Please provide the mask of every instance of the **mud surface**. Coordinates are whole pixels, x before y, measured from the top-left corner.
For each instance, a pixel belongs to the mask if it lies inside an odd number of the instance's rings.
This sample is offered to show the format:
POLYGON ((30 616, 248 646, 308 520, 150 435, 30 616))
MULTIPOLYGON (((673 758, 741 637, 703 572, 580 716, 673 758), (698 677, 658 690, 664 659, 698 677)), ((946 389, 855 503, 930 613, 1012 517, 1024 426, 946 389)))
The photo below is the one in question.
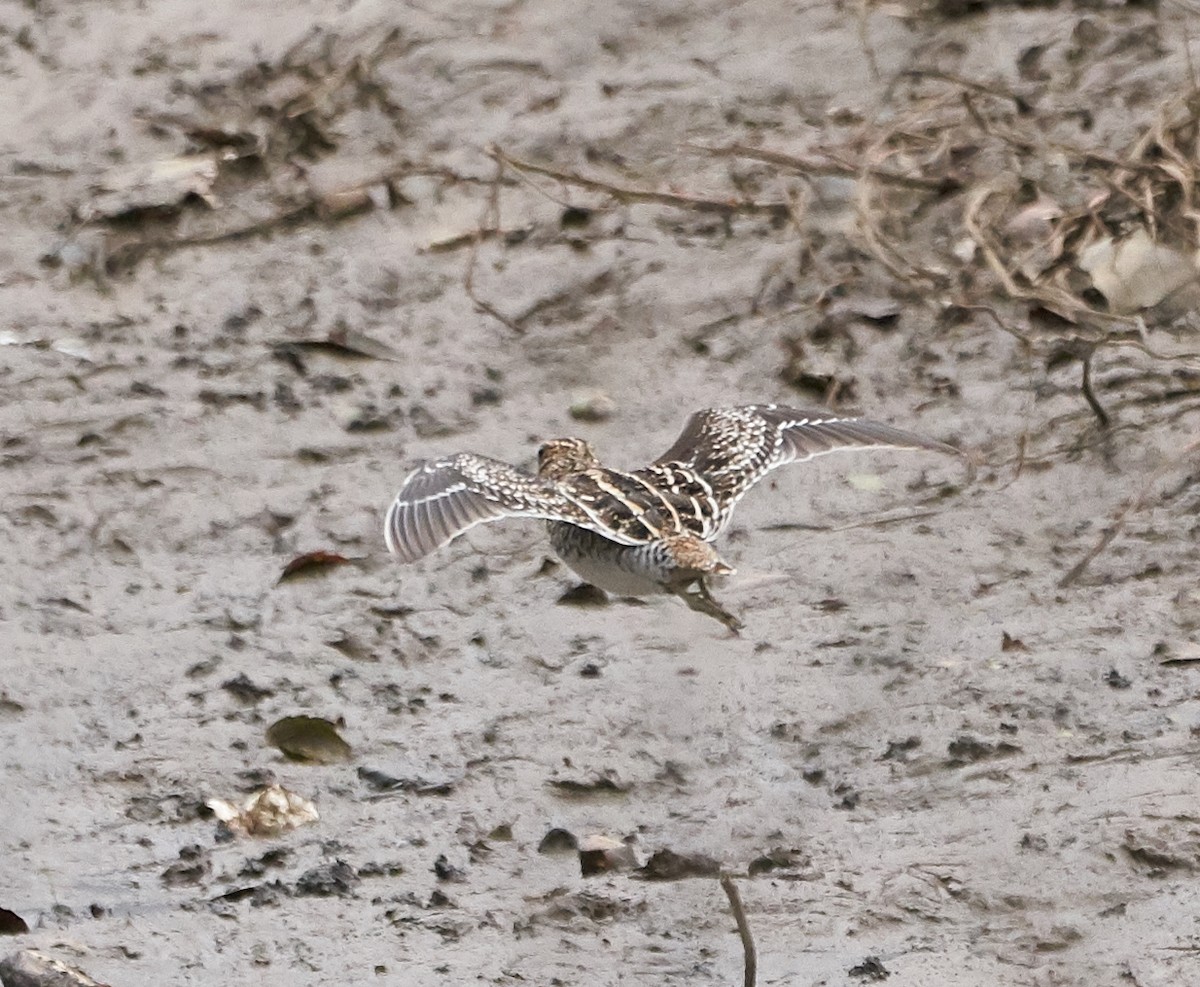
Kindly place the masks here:
MULTIPOLYGON (((746 144, 802 156, 859 143, 931 93, 1013 91, 1012 126, 1048 110, 1043 133, 1118 151, 1151 125, 1163 97, 1189 86, 1184 44, 1200 32, 1190 7, 995 7, 961 17, 930 7, 764 3, 240 3, 35 3, 0 11, 0 310, 0 505, 5 561, 0 659, 0 902, 34 926, 11 947, 39 947, 110 984, 740 983, 743 955, 723 893, 711 877, 652 882, 625 872, 582 878, 575 854, 538 852, 550 829, 632 840, 640 861, 659 849, 707 855, 739 878, 765 984, 1168 985, 1200 980, 1200 804, 1196 465, 1179 457, 1200 422, 1195 372, 1131 348, 1105 352, 1092 377, 1113 425, 1103 430, 1080 392, 1080 362, 1033 352, 988 313, 949 301, 985 303, 1007 327, 1028 330, 1031 308, 1004 296, 935 194, 899 222, 912 238, 900 257, 878 249, 854 174, 809 174, 699 149, 746 144), (954 463, 910 453, 839 456, 775 475, 745 501, 721 549, 740 571, 718 594, 748 625, 741 639, 671 599, 581 607, 555 602, 573 585, 536 524, 492 525, 408 569, 392 564, 381 545, 381 513, 415 461, 464 448, 528 464, 539 438, 579 433, 616 465, 635 466, 665 449, 694 407, 769 400, 812 406, 823 398, 973 450, 981 464, 973 481, 954 463), (205 800, 242 797, 272 779, 315 801, 322 819, 274 840, 220 840, 205 800), (341 719, 354 761, 316 767, 287 761, 265 741, 267 725, 296 713, 341 719), (128 169, 200 153, 217 165, 150 192, 128 169), (491 144, 507 156, 658 199, 572 184, 488 157, 491 144), (318 549, 352 562, 279 583, 285 564, 318 549), (599 391, 613 401, 610 418, 578 422, 569 411, 599 391), (350 330, 380 344, 365 356, 320 343, 350 330), (1137 497, 1114 537, 1077 576, 1059 585, 1137 497), (902 262, 950 258, 922 287, 902 262)), ((1195 340, 1150 325, 1157 346, 1195 340)))

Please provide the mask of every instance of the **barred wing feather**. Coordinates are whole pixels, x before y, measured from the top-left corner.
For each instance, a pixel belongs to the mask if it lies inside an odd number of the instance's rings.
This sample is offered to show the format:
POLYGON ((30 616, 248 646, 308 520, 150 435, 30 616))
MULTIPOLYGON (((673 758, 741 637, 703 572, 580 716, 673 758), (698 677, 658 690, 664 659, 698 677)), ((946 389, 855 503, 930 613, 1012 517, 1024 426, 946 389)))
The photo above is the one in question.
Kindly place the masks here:
POLYGON ((885 424, 852 417, 841 417, 827 411, 791 408, 777 405, 754 405, 741 407, 708 409, 693 414, 673 446, 655 461, 659 464, 678 463, 707 477, 727 512, 747 490, 773 469, 837 451, 885 448, 920 449, 959 455, 952 446, 885 424))
POLYGON ((461 453, 449 458, 427 462, 410 474, 388 510, 385 521, 385 538, 389 551, 407 563, 424 557, 476 525, 505 518, 539 518, 588 525, 589 517, 562 492, 555 483, 536 478, 504 462, 469 453, 461 453))

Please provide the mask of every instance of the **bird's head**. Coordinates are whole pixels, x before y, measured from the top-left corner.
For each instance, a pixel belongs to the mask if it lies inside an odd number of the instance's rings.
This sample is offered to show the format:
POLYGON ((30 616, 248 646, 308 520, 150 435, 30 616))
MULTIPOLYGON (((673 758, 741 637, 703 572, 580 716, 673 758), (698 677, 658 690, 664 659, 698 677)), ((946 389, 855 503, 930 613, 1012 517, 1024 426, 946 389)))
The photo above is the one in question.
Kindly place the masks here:
POLYGON ((584 440, 576 438, 560 438, 547 441, 540 446, 538 453, 538 476, 553 480, 558 480, 600 465, 599 460, 590 444, 584 440))

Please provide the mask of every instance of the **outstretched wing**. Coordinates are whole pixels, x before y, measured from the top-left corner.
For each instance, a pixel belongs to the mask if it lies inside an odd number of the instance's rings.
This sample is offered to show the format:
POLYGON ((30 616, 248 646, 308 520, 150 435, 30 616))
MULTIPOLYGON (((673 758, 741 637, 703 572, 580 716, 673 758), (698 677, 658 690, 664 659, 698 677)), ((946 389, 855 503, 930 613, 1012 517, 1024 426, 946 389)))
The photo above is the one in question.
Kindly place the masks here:
POLYGON ((427 462, 409 475, 387 512, 384 533, 388 550, 407 563, 421 558, 478 524, 510 517, 540 518, 589 525, 589 516, 565 496, 554 482, 536 478, 504 462, 469 453, 461 453, 448 458, 427 462))
POLYGON ((858 418, 838 416, 828 411, 798 409, 774 405, 754 405, 731 408, 707 409, 693 414, 673 446, 655 461, 657 465, 679 464, 696 472, 708 481, 725 517, 747 490, 773 469, 793 462, 802 462, 831 452, 878 448, 921 449, 959 455, 953 447, 892 426, 858 418))

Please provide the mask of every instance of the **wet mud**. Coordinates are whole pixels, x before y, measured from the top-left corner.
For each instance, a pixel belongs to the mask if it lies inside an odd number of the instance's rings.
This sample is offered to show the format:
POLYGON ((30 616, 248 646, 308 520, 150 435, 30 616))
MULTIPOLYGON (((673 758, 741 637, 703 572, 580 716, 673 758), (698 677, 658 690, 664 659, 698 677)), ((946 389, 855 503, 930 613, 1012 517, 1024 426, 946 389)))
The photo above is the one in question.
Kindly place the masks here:
MULTIPOLYGON (((1049 284, 1080 239, 1128 232, 1089 197, 1084 147, 1140 157, 1112 183, 1138 189, 1186 125, 1162 107, 1187 91, 1200 20, 1189 6, 653 4, 21 4, 0 13, 0 216, 0 519, 7 575, 0 582, 0 903, 31 926, 2 950, 38 949, 109 984, 741 983, 743 950, 718 873, 734 876, 766 984, 1177 985, 1200 979, 1200 849, 1197 427, 1200 387, 1190 309, 1146 311, 1144 332, 1090 319, 1109 306, 1077 271, 1049 284), (540 439, 578 434, 623 468, 660 454, 695 408, 765 401, 853 410, 955 444, 975 457, 975 475, 939 456, 881 452, 833 456, 774 474, 744 501, 720 550, 739 570, 717 593, 746 625, 739 638, 669 596, 633 604, 578 591, 536 522, 482 526, 419 564, 397 566, 382 546, 382 513, 418 460, 467 449, 528 466, 540 439), (238 802, 273 783, 312 801, 321 818, 274 837, 223 833, 207 802, 238 802), (292 716, 325 718, 350 749, 315 764, 290 760, 267 740, 271 724, 292 716), (1079 217, 1040 262, 1004 245, 1079 217)), ((1176 208, 1153 193, 1128 209, 1176 208)))

